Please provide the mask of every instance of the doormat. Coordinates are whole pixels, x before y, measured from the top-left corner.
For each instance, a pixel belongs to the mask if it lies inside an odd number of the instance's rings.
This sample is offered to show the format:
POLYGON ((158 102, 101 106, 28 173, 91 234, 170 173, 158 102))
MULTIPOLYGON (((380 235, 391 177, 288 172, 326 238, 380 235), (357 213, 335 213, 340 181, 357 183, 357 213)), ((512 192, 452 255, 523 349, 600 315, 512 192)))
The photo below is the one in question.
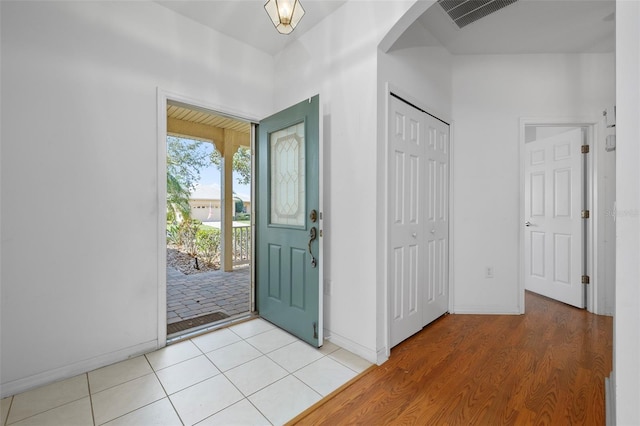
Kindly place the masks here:
POLYGON ((181 321, 167 325, 167 334, 169 335, 203 325, 218 321, 229 317, 230 316, 222 312, 217 312, 208 314, 193 318, 181 321))

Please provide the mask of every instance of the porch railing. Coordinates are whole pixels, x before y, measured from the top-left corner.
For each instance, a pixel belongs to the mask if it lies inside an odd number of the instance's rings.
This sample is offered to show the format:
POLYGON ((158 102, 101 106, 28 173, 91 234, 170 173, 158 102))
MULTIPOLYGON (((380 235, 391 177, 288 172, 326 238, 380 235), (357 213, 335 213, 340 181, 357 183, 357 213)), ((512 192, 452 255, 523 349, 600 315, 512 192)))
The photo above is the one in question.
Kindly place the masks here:
POLYGON ((251 257, 251 226, 233 226, 233 233, 232 247, 233 253, 233 265, 236 266, 249 264, 251 257))

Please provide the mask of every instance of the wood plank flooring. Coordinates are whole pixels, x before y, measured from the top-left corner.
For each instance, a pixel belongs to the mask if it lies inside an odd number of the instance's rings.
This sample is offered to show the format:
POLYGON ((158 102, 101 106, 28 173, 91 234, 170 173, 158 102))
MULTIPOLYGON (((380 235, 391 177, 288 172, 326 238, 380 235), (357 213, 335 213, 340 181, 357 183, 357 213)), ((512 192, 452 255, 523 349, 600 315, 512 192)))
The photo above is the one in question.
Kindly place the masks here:
POLYGON ((359 379, 293 420, 290 424, 307 425, 333 425, 352 424, 375 425, 399 424, 406 425, 605 425, 604 380, 612 370, 612 318, 593 314, 535 294, 526 292, 526 315, 446 315, 391 350, 390 361, 370 370, 359 379))

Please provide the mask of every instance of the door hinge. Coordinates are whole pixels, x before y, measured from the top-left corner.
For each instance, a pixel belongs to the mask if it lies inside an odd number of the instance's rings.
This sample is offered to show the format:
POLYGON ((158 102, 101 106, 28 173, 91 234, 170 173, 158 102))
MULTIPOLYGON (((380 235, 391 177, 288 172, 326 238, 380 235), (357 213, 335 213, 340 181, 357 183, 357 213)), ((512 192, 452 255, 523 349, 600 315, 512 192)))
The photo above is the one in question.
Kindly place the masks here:
POLYGON ((581 279, 582 284, 590 284, 590 277, 587 275, 582 275, 582 281, 581 279))
POLYGON ((315 321, 313 324, 313 338, 316 339, 318 338, 317 329, 317 324, 315 321))
POLYGON ((590 146, 588 145, 582 145, 581 148, 581 152, 582 154, 586 154, 590 152, 590 146))
POLYGON ((588 210, 582 210, 581 213, 581 217, 582 219, 586 219, 590 218, 590 211, 588 210))

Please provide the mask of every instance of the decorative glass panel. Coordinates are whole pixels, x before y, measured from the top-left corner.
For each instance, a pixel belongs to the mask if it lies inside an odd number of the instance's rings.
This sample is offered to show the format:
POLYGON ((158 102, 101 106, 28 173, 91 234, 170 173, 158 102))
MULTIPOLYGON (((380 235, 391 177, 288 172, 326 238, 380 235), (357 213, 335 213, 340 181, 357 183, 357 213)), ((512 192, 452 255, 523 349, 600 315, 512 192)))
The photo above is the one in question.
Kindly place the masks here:
POLYGON ((305 226, 305 126, 303 122, 270 134, 271 184, 271 224, 298 226, 305 226))

